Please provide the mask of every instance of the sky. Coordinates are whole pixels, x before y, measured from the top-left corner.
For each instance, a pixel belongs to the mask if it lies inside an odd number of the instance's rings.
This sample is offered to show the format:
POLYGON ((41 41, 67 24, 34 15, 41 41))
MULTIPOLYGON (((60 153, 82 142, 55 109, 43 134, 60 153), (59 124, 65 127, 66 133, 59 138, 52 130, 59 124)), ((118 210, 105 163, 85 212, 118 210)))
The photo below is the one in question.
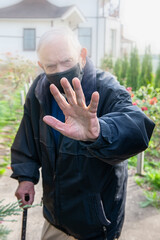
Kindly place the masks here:
POLYGON ((151 46, 151 50, 152 54, 160 54, 160 0, 121 0, 121 18, 122 22, 124 25, 124 34, 126 38, 136 41, 137 46, 139 50, 139 53, 143 54, 146 46, 149 45, 151 46))

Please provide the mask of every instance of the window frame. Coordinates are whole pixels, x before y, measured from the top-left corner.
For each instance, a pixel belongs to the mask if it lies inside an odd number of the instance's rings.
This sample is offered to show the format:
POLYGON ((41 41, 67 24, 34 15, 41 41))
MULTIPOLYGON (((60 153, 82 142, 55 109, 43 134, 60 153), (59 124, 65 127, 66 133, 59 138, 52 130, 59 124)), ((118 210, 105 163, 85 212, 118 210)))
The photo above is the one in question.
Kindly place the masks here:
POLYGON ((24 28, 23 31, 23 51, 35 51, 36 49, 36 29, 34 28, 24 28), (25 43, 25 30, 34 30, 34 37, 33 42, 34 40, 33 44, 34 42, 34 47, 32 48, 26 48, 25 43))

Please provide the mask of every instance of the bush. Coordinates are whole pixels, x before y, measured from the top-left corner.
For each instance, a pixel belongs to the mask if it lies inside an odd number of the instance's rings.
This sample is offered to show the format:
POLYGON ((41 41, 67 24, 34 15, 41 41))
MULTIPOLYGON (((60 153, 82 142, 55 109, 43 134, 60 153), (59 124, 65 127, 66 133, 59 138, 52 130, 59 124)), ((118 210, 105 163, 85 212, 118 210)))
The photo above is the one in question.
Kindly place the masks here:
MULTIPOLYGON (((136 176, 136 183, 146 189, 145 193, 146 201, 140 205, 144 207, 150 205, 160 208, 160 159, 159 161, 160 155, 160 116, 159 111, 160 113, 160 89, 155 89, 150 85, 145 86, 147 87, 142 87, 138 90, 134 92, 133 92, 131 88, 126 89, 130 92, 132 98, 133 104, 134 105, 136 105, 142 109, 148 117, 154 121, 156 125, 150 142, 149 147, 145 152, 145 156, 144 169, 145 173, 144 177, 136 176)), ((129 160, 129 164, 134 164, 134 160, 129 160)))
POLYGON ((0 164, 0 175, 2 175, 5 171, 6 166, 10 163, 10 153, 9 149, 11 145, 20 122, 23 112, 23 107, 21 104, 21 98, 20 93, 21 89, 24 89, 24 84, 29 82, 30 78, 34 78, 37 73, 37 66, 29 60, 25 60, 21 58, 14 58, 7 55, 6 60, 0 60, 0 104, 0 142, 4 149, 4 154, 0 157, 2 157, 0 164))
POLYGON ((156 72, 156 74, 154 86, 156 88, 160 88, 160 54, 159 56, 159 62, 156 72))
POLYGON ((145 54, 143 58, 141 72, 140 76, 139 87, 142 86, 147 86, 149 84, 153 84, 153 80, 152 67, 152 58, 150 48, 150 46, 148 46, 145 51, 145 54))
POLYGON ((113 64, 112 57, 111 56, 107 56, 107 55, 102 59, 101 64, 101 69, 103 69, 105 71, 113 72, 113 64))
POLYGON ((138 50, 136 47, 132 50, 130 58, 130 62, 128 70, 127 81, 127 85, 128 87, 132 87, 133 90, 137 90, 138 86, 139 77, 140 71, 140 64, 138 52, 138 50))
MULTIPOLYGON (((3 222, 8 221, 10 221, 5 219, 7 218, 6 217, 15 215, 19 215, 22 210, 23 209, 19 208, 19 202, 3 205, 2 202, 3 202, 1 199, 0 204, 0 238, 1 240, 5 240, 7 239, 7 235, 12 231, 10 230, 3 225, 3 222)), ((11 222, 16 221, 14 220, 10 220, 11 222)))
POLYGON ((160 135, 160 113, 159 115, 160 109, 160 89, 155 89, 150 85, 149 85, 145 87, 144 86, 140 88, 140 89, 134 92, 133 92, 131 88, 127 88, 130 93, 132 98, 133 104, 134 105, 136 105, 142 109, 149 118, 153 120, 153 121, 156 125, 150 142, 150 146, 147 150, 146 152, 147 152, 152 156, 156 157, 160 157, 160 141, 159 143, 160 135))

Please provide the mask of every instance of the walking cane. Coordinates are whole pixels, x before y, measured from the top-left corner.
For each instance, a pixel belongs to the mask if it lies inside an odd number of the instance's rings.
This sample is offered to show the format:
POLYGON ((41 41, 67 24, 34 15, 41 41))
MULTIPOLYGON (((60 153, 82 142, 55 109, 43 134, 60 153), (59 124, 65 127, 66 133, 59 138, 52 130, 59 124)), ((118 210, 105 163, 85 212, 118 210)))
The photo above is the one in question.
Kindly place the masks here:
MULTIPOLYGON (((22 225, 21 240, 25 240, 26 238, 26 232, 27 220, 27 216, 28 208, 24 208, 23 210, 22 225)), ((25 195, 25 201, 27 201, 28 203, 29 199, 29 195, 25 195)))

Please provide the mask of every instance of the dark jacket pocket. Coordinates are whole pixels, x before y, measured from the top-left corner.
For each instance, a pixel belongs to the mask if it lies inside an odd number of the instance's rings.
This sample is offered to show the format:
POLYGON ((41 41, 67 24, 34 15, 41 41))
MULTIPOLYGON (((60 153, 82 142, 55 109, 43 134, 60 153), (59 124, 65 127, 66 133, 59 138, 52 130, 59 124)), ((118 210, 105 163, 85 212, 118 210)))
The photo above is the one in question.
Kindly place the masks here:
POLYGON ((90 205, 92 209, 93 209, 95 213, 95 217, 97 218, 97 223, 98 221, 101 226, 106 226, 106 227, 110 225, 111 223, 109 219, 107 217, 105 213, 104 207, 103 204, 101 197, 99 193, 95 194, 90 194, 89 199, 90 197, 91 202, 90 200, 90 205))

